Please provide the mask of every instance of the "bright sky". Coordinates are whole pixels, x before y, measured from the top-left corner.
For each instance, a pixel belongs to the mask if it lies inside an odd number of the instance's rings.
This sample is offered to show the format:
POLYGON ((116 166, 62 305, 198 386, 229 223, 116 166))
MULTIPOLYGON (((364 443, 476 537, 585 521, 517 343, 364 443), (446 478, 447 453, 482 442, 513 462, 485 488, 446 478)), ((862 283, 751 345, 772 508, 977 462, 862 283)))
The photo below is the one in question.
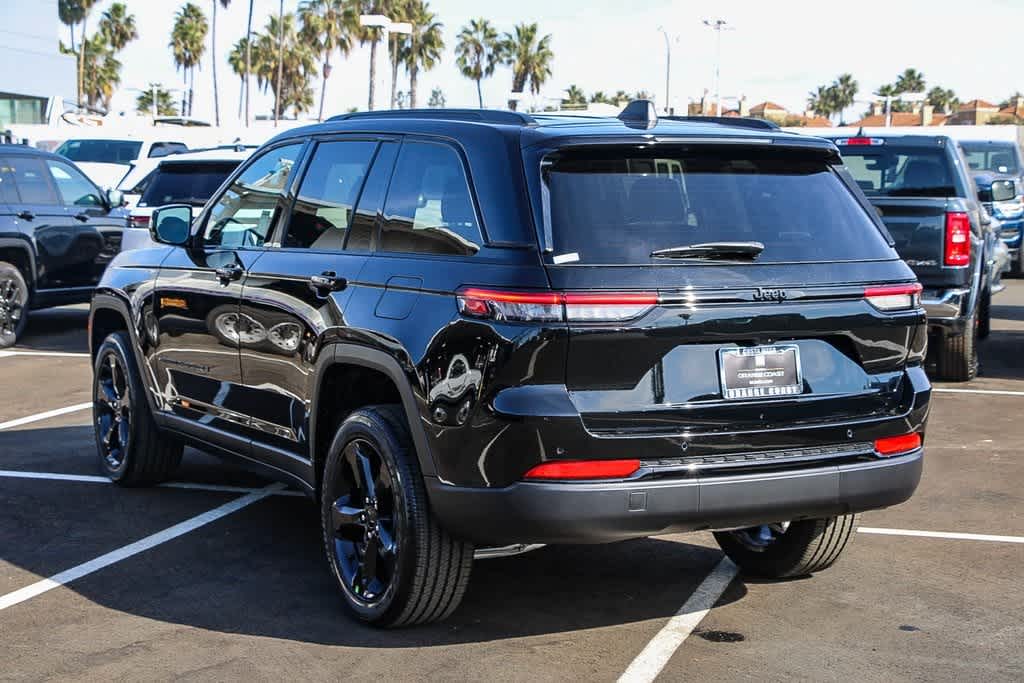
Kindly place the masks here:
MULTIPOLYGON (((665 43, 659 25, 672 34, 672 103, 679 108, 713 86, 715 34, 700 23, 703 18, 722 17, 735 29, 722 33, 722 96, 746 95, 752 104, 768 99, 795 111, 804 109, 808 91, 848 70, 860 84, 860 100, 908 66, 922 70, 928 83, 954 89, 962 101, 977 97, 997 102, 1024 86, 1018 58, 1024 21, 1024 0, 974 0, 964 3, 905 0, 859 0, 853 4, 803 0, 657 0, 630 3, 608 0, 521 0, 498 3, 484 10, 481 0, 430 0, 430 6, 445 25, 446 54, 439 67, 420 76, 419 99, 424 107, 433 86, 443 89, 449 106, 476 106, 474 82, 462 77, 455 64, 454 48, 458 31, 470 18, 483 15, 504 32, 520 21, 537 21, 543 32, 553 34, 553 76, 542 95, 557 98, 570 83, 587 91, 649 90, 662 102, 665 89, 665 43)), ((150 81, 181 85, 168 45, 173 16, 184 0, 125 0, 139 27, 140 37, 121 52, 123 86, 144 87, 150 81)), ((220 7, 217 50, 222 124, 237 121, 240 84, 225 60, 232 44, 245 34, 248 1, 234 0, 226 11, 220 7)), ((368 48, 357 48, 347 60, 334 59, 334 71, 328 83, 326 114, 367 105, 368 48)), ((197 78, 194 115, 213 120, 211 68, 208 55, 197 78)), ((484 85, 485 103, 501 107, 511 84, 510 69, 501 67, 484 85)), ((254 30, 262 29, 269 15, 277 12, 278 0, 255 0, 254 30)), ((253 111, 267 113, 273 106, 269 94, 255 98, 253 111)), ((135 93, 123 92, 115 98, 115 108, 132 108, 135 93)), ((90 30, 113 0, 102 0, 91 14, 90 30)), ((214 0, 197 0, 208 17, 214 0)), ((285 11, 295 11, 299 0, 285 0, 285 11)), ((387 68, 383 52, 378 56, 380 68, 387 68)), ((399 89, 408 89, 404 75, 399 89)))

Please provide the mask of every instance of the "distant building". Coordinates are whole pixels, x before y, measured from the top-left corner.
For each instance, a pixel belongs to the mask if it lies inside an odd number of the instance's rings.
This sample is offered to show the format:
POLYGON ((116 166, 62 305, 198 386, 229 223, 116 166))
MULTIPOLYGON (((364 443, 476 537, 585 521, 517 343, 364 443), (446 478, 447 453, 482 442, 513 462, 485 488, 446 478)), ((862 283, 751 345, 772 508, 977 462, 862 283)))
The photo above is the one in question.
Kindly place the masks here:
POLYGON ((3 39, 0 43, 0 64, 5 65, 0 71, 0 132, 11 124, 36 124, 47 123, 51 108, 59 97, 74 103, 76 96, 77 67, 75 57, 59 54, 58 41, 61 34, 61 25, 58 16, 57 0, 5 0, 3 7, 4 21, 3 39))
MULTIPOLYGON (((896 127, 940 126, 949 124, 950 115, 943 114, 936 114, 933 107, 929 105, 922 105, 916 111, 908 112, 893 112, 889 114, 890 121, 889 125, 896 127)), ((872 107, 872 113, 855 122, 848 124, 853 127, 882 127, 886 126, 887 117, 884 111, 884 103, 874 103, 872 107)))
POLYGON ((961 104, 956 112, 950 116, 949 123, 953 125, 983 125, 999 114, 999 106, 980 99, 975 99, 968 102, 961 104))
MULTIPOLYGON (((740 96, 737 108, 723 109, 721 115, 725 117, 743 117, 760 118, 772 121, 780 125, 790 126, 819 127, 832 127, 832 122, 827 117, 819 116, 810 111, 805 111, 801 113, 791 113, 779 104, 768 101, 749 106, 745 97, 740 96)), ((692 116, 702 115, 706 116, 715 115, 716 108, 714 99, 709 97, 706 90, 700 101, 689 103, 688 114, 692 116)))
POLYGON ((774 121, 780 123, 785 120, 789 113, 784 107, 770 101, 766 101, 750 107, 750 116, 774 121))

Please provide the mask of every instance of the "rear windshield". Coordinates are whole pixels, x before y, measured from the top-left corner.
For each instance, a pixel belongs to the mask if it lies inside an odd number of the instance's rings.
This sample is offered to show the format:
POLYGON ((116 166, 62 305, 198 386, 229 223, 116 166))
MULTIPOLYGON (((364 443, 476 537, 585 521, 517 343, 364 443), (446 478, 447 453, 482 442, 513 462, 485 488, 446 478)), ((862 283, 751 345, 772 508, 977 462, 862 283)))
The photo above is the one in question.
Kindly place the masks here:
POLYGON ((988 171, 997 173, 1018 175, 1020 171, 1017 161, 1017 156, 1014 143, 974 143, 966 142, 961 144, 969 166, 973 171, 988 171))
POLYGON ((137 158, 142 145, 140 141, 120 140, 80 139, 66 140, 55 152, 75 162, 92 162, 122 164, 127 165, 137 158))
POLYGON ((183 203, 201 206, 208 200, 237 166, 239 162, 190 164, 178 163, 161 165, 154 173, 140 199, 140 206, 157 206, 174 203, 183 203))
POLYGON ((705 149, 695 152, 645 154, 631 149, 616 153, 605 151, 560 153, 545 160, 545 175, 548 198, 545 209, 549 216, 555 263, 614 264, 672 263, 651 255, 652 251, 709 242, 760 242, 766 247, 755 262, 813 262, 891 258, 891 250, 866 211, 824 159, 795 157, 778 151, 731 149, 705 149))
POLYGON ((886 146, 842 147, 842 154, 846 167, 867 196, 914 197, 943 197, 958 196, 945 150, 937 148, 886 146))

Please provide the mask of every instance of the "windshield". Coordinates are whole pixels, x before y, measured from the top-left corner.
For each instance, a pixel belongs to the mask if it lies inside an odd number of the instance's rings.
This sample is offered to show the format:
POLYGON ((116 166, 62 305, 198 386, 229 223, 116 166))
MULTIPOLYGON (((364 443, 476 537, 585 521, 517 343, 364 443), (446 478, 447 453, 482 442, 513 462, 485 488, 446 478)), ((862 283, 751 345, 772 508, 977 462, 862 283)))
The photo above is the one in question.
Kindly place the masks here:
POLYGON ((946 197, 958 195, 945 153, 942 149, 914 147, 887 146, 843 147, 842 154, 845 165, 860 187, 869 196, 914 197, 946 197))
POLYGON ((961 143, 969 166, 974 171, 987 171, 1005 174, 1019 174, 1020 170, 1016 161, 1017 155, 1013 143, 961 143))
POLYGON ((56 153, 76 162, 91 162, 108 163, 128 165, 137 158, 142 145, 139 141, 122 140, 72 139, 66 141, 57 148, 56 153))
POLYGON ((891 258, 891 251, 873 221, 825 160, 766 150, 708 148, 676 155, 662 152, 649 156, 632 148, 618 153, 601 151, 560 153, 544 160, 554 264, 644 264, 672 262, 651 252, 675 247, 714 242, 757 242, 765 245, 755 262, 816 262, 891 258))
POLYGON ((190 164, 178 163, 161 165, 154 173, 140 199, 139 206, 157 206, 175 203, 187 203, 201 206, 208 200, 237 166, 239 162, 215 163, 190 164))

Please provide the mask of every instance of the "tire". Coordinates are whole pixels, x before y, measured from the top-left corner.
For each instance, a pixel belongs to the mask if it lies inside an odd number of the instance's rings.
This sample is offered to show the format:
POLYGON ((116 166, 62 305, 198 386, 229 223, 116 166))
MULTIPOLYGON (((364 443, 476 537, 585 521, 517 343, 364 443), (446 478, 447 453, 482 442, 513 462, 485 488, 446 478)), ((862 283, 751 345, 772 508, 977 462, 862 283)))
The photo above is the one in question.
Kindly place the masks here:
POLYGON ((945 335, 940 341, 938 363, 940 378, 947 381, 970 381, 976 377, 978 370, 978 359, 977 342, 980 328, 977 311, 966 320, 964 333, 956 336, 945 335))
POLYGON ((804 520, 793 522, 770 542, 759 549, 742 540, 741 533, 754 533, 757 529, 738 531, 715 532, 714 536, 723 551, 748 575, 773 579, 778 579, 804 576, 824 570, 833 565, 846 547, 855 529, 857 516, 852 514, 822 519, 804 520))
POLYGON ((465 592, 472 567, 473 545, 455 539, 439 526, 430 509, 421 472, 411 442, 403 413, 397 406, 372 406, 355 411, 340 425, 326 457, 321 490, 321 520, 324 544, 329 567, 350 612, 361 621, 380 627, 400 627, 442 620, 455 611, 465 592), (360 481, 373 481, 373 487, 360 486, 360 481), (368 569, 370 554, 374 557, 372 570, 368 569), (368 471, 370 476, 356 475, 368 471))
POLYGON ((23 332, 27 323, 29 303, 29 289, 23 275, 19 269, 11 263, 0 262, 0 349, 7 348, 15 345, 19 337, 23 332))
POLYGON ((985 339, 989 337, 991 330, 991 293, 987 290, 983 293, 979 308, 978 335, 978 339, 985 339))
POLYGON ((93 391, 93 420, 99 465, 103 473, 117 484, 128 487, 154 485, 167 480, 180 464, 183 450, 182 443, 161 432, 153 419, 131 349, 130 340, 126 332, 115 332, 108 336, 99 348, 94 366, 93 391))

